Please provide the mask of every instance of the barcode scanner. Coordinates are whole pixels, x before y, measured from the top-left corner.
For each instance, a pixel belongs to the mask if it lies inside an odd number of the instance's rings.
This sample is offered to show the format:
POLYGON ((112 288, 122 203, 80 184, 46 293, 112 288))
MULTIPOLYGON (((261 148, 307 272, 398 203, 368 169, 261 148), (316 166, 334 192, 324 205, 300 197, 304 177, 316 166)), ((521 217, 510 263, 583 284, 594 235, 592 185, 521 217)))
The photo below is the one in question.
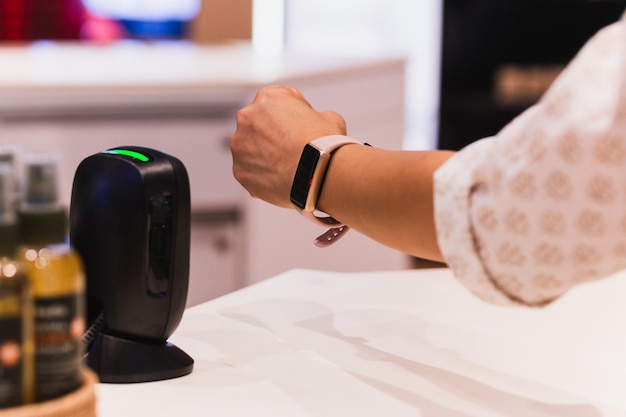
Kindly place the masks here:
POLYGON ((184 165, 175 157, 153 149, 139 147, 123 146, 92 155, 82 161, 76 171, 73 184, 70 211, 70 242, 83 259, 87 280, 87 317, 89 329, 84 339, 87 365, 97 373, 101 382, 128 383, 152 381, 173 378, 189 374, 193 367, 193 359, 180 349, 167 341, 180 322, 186 304, 189 275, 190 231, 190 194, 188 176, 184 165))

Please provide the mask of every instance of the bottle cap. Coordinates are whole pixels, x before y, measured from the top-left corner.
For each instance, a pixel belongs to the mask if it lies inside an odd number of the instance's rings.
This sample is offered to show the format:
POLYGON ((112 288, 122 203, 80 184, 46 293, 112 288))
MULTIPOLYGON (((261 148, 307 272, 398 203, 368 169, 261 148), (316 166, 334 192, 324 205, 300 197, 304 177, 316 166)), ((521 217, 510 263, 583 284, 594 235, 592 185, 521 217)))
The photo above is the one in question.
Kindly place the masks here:
POLYGON ((53 154, 44 153, 42 154, 29 154, 25 162, 25 187, 24 204, 29 205, 54 204, 57 202, 57 157, 53 154))
POLYGON ((25 171, 25 194, 18 213, 19 237, 21 244, 40 246, 64 242, 66 235, 66 214, 64 208, 57 204, 57 165, 58 159, 55 154, 45 153, 41 154, 28 154, 24 161, 25 171))
POLYGON ((12 162, 4 162, 0 160, 0 223, 6 223, 14 221, 14 213, 15 209, 14 204, 14 174, 12 162))
POLYGON ((0 157, 0 256, 13 256, 17 245, 17 230, 15 222, 14 191, 14 173, 12 161, 3 161, 0 157))
POLYGON ((5 163, 11 168, 11 184, 12 190, 11 201, 16 203, 20 197, 21 189, 20 191, 21 182, 20 178, 21 156, 21 149, 19 145, 1 144, 0 147, 0 163, 5 163))

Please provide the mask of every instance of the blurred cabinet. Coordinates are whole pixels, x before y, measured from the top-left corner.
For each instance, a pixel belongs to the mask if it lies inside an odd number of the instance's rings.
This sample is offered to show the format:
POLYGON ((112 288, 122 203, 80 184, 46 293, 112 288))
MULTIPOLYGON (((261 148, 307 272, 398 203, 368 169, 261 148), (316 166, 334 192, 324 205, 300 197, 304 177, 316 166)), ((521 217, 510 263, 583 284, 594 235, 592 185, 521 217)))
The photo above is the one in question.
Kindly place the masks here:
POLYGON ((241 220, 241 213, 235 209, 194 212, 192 216, 193 227, 191 237, 192 254, 190 261, 190 275, 193 281, 188 297, 188 305, 195 305, 215 296, 229 293, 246 285, 244 271, 245 243, 241 220))
POLYGON ((313 247, 312 240, 321 230, 292 211, 277 208, 251 198, 232 176, 232 163, 228 142, 236 126, 235 116, 238 109, 249 103, 262 85, 289 84, 300 88, 311 103, 320 110, 333 109, 345 115, 351 135, 383 148, 400 149, 403 141, 404 83, 404 61, 396 58, 334 59, 307 56, 283 55, 271 58, 256 56, 248 45, 210 47, 155 45, 95 48, 60 45, 43 48, 0 48, 0 143, 18 144, 24 150, 51 150, 59 152, 62 162, 60 176, 62 201, 69 202, 74 171, 83 158, 108 148, 124 145, 146 146, 176 155, 185 165, 189 173, 192 198, 192 248, 189 304, 196 304, 293 268, 310 268, 343 271, 361 271, 405 268, 410 263, 407 256, 377 244, 353 232, 332 248, 323 250, 313 247))

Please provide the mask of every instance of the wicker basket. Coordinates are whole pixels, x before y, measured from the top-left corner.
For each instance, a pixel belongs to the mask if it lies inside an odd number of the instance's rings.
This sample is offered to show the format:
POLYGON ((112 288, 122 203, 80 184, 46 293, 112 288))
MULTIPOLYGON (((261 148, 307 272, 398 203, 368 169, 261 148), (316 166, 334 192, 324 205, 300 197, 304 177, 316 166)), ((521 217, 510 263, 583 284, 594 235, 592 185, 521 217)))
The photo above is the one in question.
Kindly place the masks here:
POLYGON ((97 377, 93 372, 86 368, 82 370, 84 383, 80 388, 62 397, 41 403, 0 410, 1 417, 96 417, 96 403, 95 384, 98 382, 97 377))

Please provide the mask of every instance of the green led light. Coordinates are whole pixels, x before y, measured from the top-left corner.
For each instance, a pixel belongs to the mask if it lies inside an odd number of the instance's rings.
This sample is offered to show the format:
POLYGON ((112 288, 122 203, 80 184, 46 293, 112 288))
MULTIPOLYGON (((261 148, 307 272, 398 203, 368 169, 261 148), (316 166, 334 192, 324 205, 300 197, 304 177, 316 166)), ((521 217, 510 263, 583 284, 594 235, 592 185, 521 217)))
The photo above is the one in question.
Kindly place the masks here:
POLYGON ((145 155, 135 151, 122 149, 110 149, 112 150, 108 150, 101 152, 103 153, 127 156, 138 160, 142 162, 147 162, 151 159, 145 155))

